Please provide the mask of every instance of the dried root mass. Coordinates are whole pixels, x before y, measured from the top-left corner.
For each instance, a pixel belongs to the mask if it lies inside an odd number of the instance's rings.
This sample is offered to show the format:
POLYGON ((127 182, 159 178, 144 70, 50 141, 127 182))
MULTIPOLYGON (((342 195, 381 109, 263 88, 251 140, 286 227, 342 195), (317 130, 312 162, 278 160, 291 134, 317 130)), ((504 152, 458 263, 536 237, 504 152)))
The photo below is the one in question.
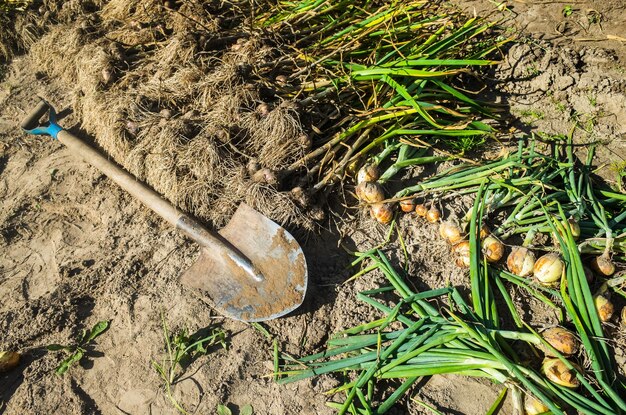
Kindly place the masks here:
MULTIPOLYGON (((252 159, 263 169, 276 172, 301 158, 307 150, 299 114, 292 103, 267 95, 263 81, 268 77, 258 73, 263 63, 275 58, 276 50, 245 23, 248 3, 133 1, 112 0, 108 2, 45 2, 36 10, 20 13, 21 19, 34 19, 35 14, 44 13, 46 21, 60 21, 39 38, 41 31, 33 29, 33 37, 20 35, 18 30, 26 30, 26 23, 16 24, 12 30, 0 30, 3 39, 10 35, 16 39, 6 42, 12 50, 30 48, 29 57, 37 62, 43 72, 71 91, 73 110, 82 122, 82 126, 112 158, 182 209, 218 227, 223 226, 242 200, 282 224, 312 229, 313 221, 305 207, 296 204, 290 192, 292 185, 282 186, 278 173, 275 181, 255 181, 246 167, 252 159)), ((10 52, 0 51, 7 58, 10 52)))

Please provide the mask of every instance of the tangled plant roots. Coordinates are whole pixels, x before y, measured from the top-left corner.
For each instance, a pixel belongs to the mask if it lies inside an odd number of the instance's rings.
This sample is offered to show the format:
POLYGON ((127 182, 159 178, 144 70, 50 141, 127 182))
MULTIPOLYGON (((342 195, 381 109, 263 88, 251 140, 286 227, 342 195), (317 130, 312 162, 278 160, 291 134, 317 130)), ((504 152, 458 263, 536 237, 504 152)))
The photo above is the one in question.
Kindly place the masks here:
POLYGON ((275 51, 254 34, 244 29, 243 19, 247 14, 236 3, 177 2, 176 9, 165 8, 162 1, 112 0, 102 7, 97 1, 93 10, 86 10, 82 2, 76 2, 60 7, 54 2, 46 2, 42 7, 55 16, 72 14, 81 22, 56 25, 32 45, 30 56, 44 72, 58 80, 73 92, 72 106, 85 128, 111 157, 182 209, 218 227, 226 223, 240 202, 244 201, 280 223, 312 229, 313 222, 309 214, 292 200, 290 189, 252 180, 250 171, 246 167, 252 157, 259 162, 260 167, 272 171, 284 168, 303 156, 306 149, 302 142, 303 129, 295 105, 286 101, 264 102, 261 95, 262 77, 256 73, 261 63, 273 58, 275 51))

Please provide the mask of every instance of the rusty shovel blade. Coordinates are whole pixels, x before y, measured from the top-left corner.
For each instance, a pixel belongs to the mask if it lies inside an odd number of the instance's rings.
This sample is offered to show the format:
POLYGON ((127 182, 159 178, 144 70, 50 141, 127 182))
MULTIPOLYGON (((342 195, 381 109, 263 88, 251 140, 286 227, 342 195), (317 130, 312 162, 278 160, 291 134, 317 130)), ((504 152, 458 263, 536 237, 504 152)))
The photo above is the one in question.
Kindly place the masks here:
POLYGON ((251 322, 265 321, 285 315, 299 307, 303 302, 307 287, 307 267, 304 254, 300 246, 290 233, 246 204, 242 203, 226 226, 218 233, 245 256, 263 276, 262 280, 254 279, 248 273, 221 251, 202 248, 198 259, 181 277, 181 282, 186 285, 203 290, 210 296, 218 312, 237 320, 251 322))

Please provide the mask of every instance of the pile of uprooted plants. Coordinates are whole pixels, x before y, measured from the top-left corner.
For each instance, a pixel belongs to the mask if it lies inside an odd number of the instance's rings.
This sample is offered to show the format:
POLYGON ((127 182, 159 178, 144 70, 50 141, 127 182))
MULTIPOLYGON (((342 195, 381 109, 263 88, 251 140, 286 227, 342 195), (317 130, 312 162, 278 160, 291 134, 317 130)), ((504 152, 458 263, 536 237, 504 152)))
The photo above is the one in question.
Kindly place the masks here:
POLYGON ((435 2, 369 2, 363 7, 334 2, 305 2, 291 6, 271 1, 200 2, 196 1, 54 1, 7 3, 20 5, 4 15, 2 54, 6 57, 17 51, 26 51, 43 73, 72 93, 72 108, 88 132, 108 155, 184 210, 218 227, 226 223, 241 200, 282 224, 309 229, 325 214, 321 207, 332 184, 353 172, 392 136, 419 137, 432 132, 435 139, 461 136, 465 141, 486 136, 491 128, 474 119, 488 110, 449 81, 465 86, 477 80, 470 68, 493 63, 484 58, 499 46, 495 36, 483 36, 491 27, 475 20, 463 21, 459 14, 435 2))

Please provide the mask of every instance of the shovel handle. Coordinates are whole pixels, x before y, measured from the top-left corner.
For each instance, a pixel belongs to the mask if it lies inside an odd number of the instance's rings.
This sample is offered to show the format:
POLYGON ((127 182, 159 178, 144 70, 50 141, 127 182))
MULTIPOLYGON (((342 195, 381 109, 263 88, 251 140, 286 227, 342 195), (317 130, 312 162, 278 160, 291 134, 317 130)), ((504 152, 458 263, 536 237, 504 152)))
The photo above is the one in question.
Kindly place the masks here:
POLYGON ((74 154, 81 157, 88 163, 99 170, 138 200, 203 247, 224 254, 240 267, 253 279, 260 282, 264 280, 263 276, 250 261, 236 248, 220 235, 209 231, 197 221, 183 213, 157 193, 120 167, 103 156, 96 150, 69 132, 63 129, 56 122, 57 115, 53 107, 42 98, 37 106, 25 117, 20 126, 29 134, 38 135, 48 135, 56 139, 67 147, 74 154))
POLYGON ((120 167, 103 156, 96 150, 66 130, 60 130, 57 135, 58 141, 65 145, 71 152, 81 157, 88 163, 102 172, 109 178, 168 222, 184 233, 203 247, 215 251, 223 252, 247 272, 253 279, 261 282, 264 278, 248 259, 239 252, 221 236, 209 231, 200 223, 183 213, 157 193, 120 167))
POLYGON ((180 218, 183 214, 180 212, 171 204, 154 191, 148 187, 124 170, 103 156, 93 148, 66 130, 61 130, 57 136, 58 141, 65 145, 73 154, 81 157, 85 161, 103 173, 109 178, 168 222, 175 226, 180 218))

